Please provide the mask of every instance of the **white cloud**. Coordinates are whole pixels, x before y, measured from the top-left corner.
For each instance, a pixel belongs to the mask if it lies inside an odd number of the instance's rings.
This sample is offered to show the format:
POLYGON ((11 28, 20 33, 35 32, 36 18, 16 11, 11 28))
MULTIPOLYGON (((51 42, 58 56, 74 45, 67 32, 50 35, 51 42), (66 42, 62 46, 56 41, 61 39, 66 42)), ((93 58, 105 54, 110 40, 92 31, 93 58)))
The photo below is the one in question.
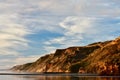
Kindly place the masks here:
POLYGON ((43 53, 45 54, 43 55, 48 54, 54 53, 57 47, 56 46, 52 46, 44 45, 43 47, 43 51, 44 49, 46 53, 43 53))
POLYGON ((60 24, 61 27, 65 28, 66 32, 65 36, 66 34, 67 36, 70 35, 74 35, 78 33, 78 34, 81 33, 81 34, 84 33, 88 33, 89 31, 88 30, 92 28, 93 28, 94 19, 92 18, 82 18, 75 16, 70 17, 72 16, 68 17, 62 22, 60 24))
POLYGON ((5 58, 0 60, 1 65, 0 63, 0 69, 3 68, 1 69, 5 68, 3 69, 9 69, 16 65, 18 65, 28 63, 33 62, 40 58, 40 56, 43 56, 41 55, 34 55, 30 56, 26 56, 28 57, 22 56, 17 56, 11 59, 12 58, 5 58))
POLYGON ((6 48, 0 48, 0 56, 4 55, 8 56, 9 55, 17 56, 16 55, 20 54, 20 53, 14 50, 6 48))
POLYGON ((82 0, 73 0, 75 1, 71 0, 48 0, 50 1, 46 0, 21 0, 23 1, 15 0, 4 0, 6 1, 2 1, 0 5, 2 6, 0 8, 3 14, 4 12, 10 14, 10 15, 14 13, 20 13, 18 14, 24 13, 28 14, 34 12, 45 12, 52 13, 54 15, 73 15, 77 16, 75 15, 84 16, 107 16, 112 17, 117 16, 115 17, 119 16, 120 11, 119 8, 120 8, 119 4, 120 2, 116 0, 110 0, 112 1, 104 0, 88 0, 90 1, 82 0), (113 11, 114 9, 114 13, 113 11))
POLYGON ((14 62, 15 64, 14 65, 24 64, 29 62, 33 62, 40 58, 41 55, 34 55, 30 56, 26 56, 28 57, 22 56, 20 56, 16 58, 14 62))
POLYGON ((58 44, 65 44, 63 42, 66 40, 65 37, 57 37, 59 38, 55 38, 49 41, 44 42, 45 45, 58 44))
MULTIPOLYGON (((116 18, 112 18, 108 19, 109 18, 102 18, 90 17, 86 17, 72 16, 68 16, 70 17, 66 17, 61 23, 60 21, 60 27, 65 29, 60 33, 64 35, 60 37, 56 37, 49 40, 45 42, 44 43, 46 48, 49 47, 53 47, 60 48, 64 48, 72 46, 75 46, 86 45, 92 42, 96 42, 105 40, 109 40, 113 39, 118 36, 119 36, 118 31, 120 31, 119 24, 119 22, 120 20, 116 20, 116 18), (60 45, 58 46, 55 45, 60 45)), ((48 48, 47 50, 52 50, 48 48)), ((54 50, 56 49, 54 48, 53 48, 54 50)))
POLYGON ((68 16, 70 17, 66 17, 63 21, 59 23, 60 27, 61 28, 65 29, 60 33, 64 35, 60 37, 57 37, 53 38, 48 41, 47 41, 43 43, 47 46, 43 46, 46 47, 46 50, 52 51, 56 49, 57 48, 64 48, 72 46, 79 46, 84 44, 80 42, 84 39, 85 36, 89 34, 89 35, 97 33, 96 32, 96 30, 94 26, 97 19, 93 18, 89 18, 76 16, 68 16), (56 46, 57 45, 59 46, 56 46))
POLYGON ((14 55, 15 54, 15 50, 16 51, 16 55, 18 52, 16 50, 19 49, 25 49, 22 47, 28 47, 28 43, 29 41, 25 39, 25 36, 31 33, 28 31, 26 31, 28 30, 24 28, 24 26, 15 25, 14 27, 14 22, 11 21, 10 25, 9 22, 6 26, 6 22, 2 22, 2 25, 0 25, 0 29, 1 27, 0 32, 0 45, 1 43, 0 48, 1 48, 0 51, 1 53, 0 54, 5 54, 3 55, 8 54, 10 53, 11 55, 12 51, 14 55), (12 50, 9 49, 10 47, 11 49, 12 50))
POLYGON ((105 17, 104 16, 114 17, 117 16, 115 17, 119 16, 120 11, 119 9, 120 7, 117 5, 119 5, 119 1, 113 0, 109 1, 101 0, 88 0, 90 1, 82 0, 73 0, 75 1, 71 0, 48 0, 50 1, 46 0, 40 0, 42 1, 38 1, 37 5, 39 6, 40 10, 44 11, 45 10, 49 12, 51 12, 56 15, 75 15, 79 16, 77 15, 82 16, 97 16, 97 17, 101 16, 105 17), (112 11, 114 10, 115 12, 112 11))
POLYGON ((18 24, 13 20, 11 18, 13 17, 9 16, 7 16, 3 15, 5 16, 0 15, 0 24, 1 22, 0 27, 0 45, 1 43, 0 48, 0 55, 17 55, 21 54, 16 50, 22 50, 28 47, 28 43, 29 41, 25 39, 25 36, 31 33, 26 27, 25 29, 25 26, 18 24))
MULTIPOLYGON (((119 24, 112 24, 108 25, 101 21, 103 20, 107 20, 113 18, 119 18, 120 16, 120 5, 119 7, 120 1, 116 0, 66 0, 3 0, 1 1, 0 2, 0 41, 0 55, 15 55, 22 54, 18 51, 20 50, 24 50, 29 46, 28 43, 31 42, 24 37, 28 36, 30 34, 38 32, 45 30, 52 32, 58 33, 63 35, 63 36, 50 39, 51 40, 45 40, 44 43, 43 47, 47 52, 52 51, 57 48, 62 48, 71 46, 76 45, 80 45, 85 44, 81 42, 84 40, 89 39, 93 41, 105 40, 107 38, 111 39, 115 37, 113 36, 115 35, 109 34, 118 30, 119 24), (99 20, 98 19, 98 18, 103 18, 99 20), (112 26, 116 26, 117 27, 112 27, 112 26)), ((24 62, 25 58, 24 56, 23 60, 19 58, 17 63, 22 62, 24 62)), ((29 59, 31 58, 27 58, 27 60, 29 59)), ((109 22, 104 22, 107 23, 109 22)), ((33 47, 35 46, 30 46, 33 47)))

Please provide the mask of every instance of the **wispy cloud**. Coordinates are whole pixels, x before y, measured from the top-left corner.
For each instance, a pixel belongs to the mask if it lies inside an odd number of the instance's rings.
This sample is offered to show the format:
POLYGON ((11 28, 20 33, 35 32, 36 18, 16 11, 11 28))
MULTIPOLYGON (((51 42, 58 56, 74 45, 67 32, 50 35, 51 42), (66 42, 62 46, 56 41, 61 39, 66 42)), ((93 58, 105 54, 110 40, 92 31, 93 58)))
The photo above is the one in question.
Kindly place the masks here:
MULTIPOLYGON (((23 64, 32 62, 36 61, 37 58, 38 60, 40 55, 31 55, 29 56, 21 56, 9 57, 1 59, 0 61, 1 65, 0 63, 0 68, 4 69, 5 68, 12 68, 13 66, 23 64)), ((41 54, 41 56, 42 56, 42 55, 41 54)))
MULTIPOLYGON (((18 24, 11 19, 13 17, 5 16, 0 15, 0 24, 1 22, 0 27, 0 45, 1 43, 0 48, 1 48, 0 51, 1 53, 0 54, 6 55, 10 53, 15 54, 15 50, 19 48, 22 48, 24 46, 25 47, 29 46, 27 45, 28 41, 28 40, 25 39, 25 36, 31 33, 30 32, 24 25, 22 25, 18 24)), ((16 54, 18 53, 17 51, 16 54)))
POLYGON ((75 16, 76 17, 73 16, 72 18, 71 16, 66 18, 65 19, 64 21, 60 23, 60 26, 66 30, 66 31, 65 35, 69 36, 67 35, 73 35, 78 34, 87 33, 89 29, 93 30, 90 28, 93 28, 93 22, 96 21, 92 18, 83 18, 75 16))
POLYGON ((60 37, 57 37, 53 38, 48 41, 44 42, 46 48, 47 47, 53 47, 53 48, 49 50, 55 50, 54 46, 56 46, 56 48, 65 48, 71 46, 79 46, 86 45, 92 42, 95 42, 100 41, 113 39, 117 36, 119 36, 119 30, 120 32, 119 24, 120 20, 115 18, 104 18, 88 17, 84 17, 75 16, 71 16, 67 17, 61 22, 59 24, 61 28, 64 28, 63 32, 60 33, 64 35, 60 37))
POLYGON ((96 21, 95 20, 97 19, 91 18, 87 18, 89 17, 84 18, 86 17, 82 18, 84 17, 74 16, 68 16, 70 17, 66 17, 63 21, 59 23, 61 29, 62 28, 63 28, 63 32, 60 33, 64 35, 61 37, 56 38, 52 39, 49 41, 45 42, 46 45, 49 45, 53 43, 54 44, 69 44, 70 45, 72 43, 74 46, 75 44, 76 43, 83 39, 84 35, 91 34, 95 34, 95 30, 96 32, 95 27, 96 26, 94 26, 96 21), (69 41, 70 43, 68 43, 69 41))
MULTIPOLYGON (((120 1, 116 0, 64 0, 0 0, 0 51, 0 55, 3 56, 7 55, 5 56, 13 55, 16 57, 16 61, 21 62, 19 63, 25 62, 25 58, 26 57, 28 57, 26 61, 31 58, 32 61, 34 57, 30 57, 30 55, 34 55, 40 53, 38 52, 34 52, 33 54, 29 54, 29 52, 35 51, 32 49, 36 49, 42 53, 42 50, 47 53, 52 51, 52 52, 57 48, 63 48, 71 46, 77 46, 87 44, 96 41, 100 41, 108 39, 112 39, 120 35, 119 31, 120 31, 119 25, 120 21, 120 1), (22 56, 20 55, 25 56, 25 57, 19 58, 18 57, 18 56, 22 56), (44 34, 47 32, 51 33, 53 34, 44 34), (55 36, 53 35, 58 34, 60 35, 55 36), (35 34, 35 36, 34 36, 30 34, 35 34), (38 39, 33 39, 36 38, 38 39), (23 51, 25 50, 26 52, 23 51)), ((16 62, 15 62, 10 64, 16 64, 16 62)), ((3 66, 7 65, 8 64, 3 64, 3 66)), ((7 60, 2 60, 5 61, 7 60)))

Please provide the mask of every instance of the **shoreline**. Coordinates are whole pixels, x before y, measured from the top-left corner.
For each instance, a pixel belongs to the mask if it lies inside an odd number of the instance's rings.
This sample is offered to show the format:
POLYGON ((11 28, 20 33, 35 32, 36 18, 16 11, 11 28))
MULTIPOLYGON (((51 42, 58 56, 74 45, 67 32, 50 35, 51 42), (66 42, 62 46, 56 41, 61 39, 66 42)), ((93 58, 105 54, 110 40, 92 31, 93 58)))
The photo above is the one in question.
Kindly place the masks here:
POLYGON ((63 73, 55 72, 50 72, 36 73, 9 73, 5 72, 7 73, 0 73, 0 75, 31 75, 35 76, 33 75, 40 76, 71 76, 75 77, 73 76, 77 77, 79 76, 83 77, 81 76, 86 77, 84 76, 89 77, 120 77, 120 76, 111 76, 113 75, 109 76, 104 75, 92 74, 87 74, 73 73, 65 73, 61 72, 63 73))

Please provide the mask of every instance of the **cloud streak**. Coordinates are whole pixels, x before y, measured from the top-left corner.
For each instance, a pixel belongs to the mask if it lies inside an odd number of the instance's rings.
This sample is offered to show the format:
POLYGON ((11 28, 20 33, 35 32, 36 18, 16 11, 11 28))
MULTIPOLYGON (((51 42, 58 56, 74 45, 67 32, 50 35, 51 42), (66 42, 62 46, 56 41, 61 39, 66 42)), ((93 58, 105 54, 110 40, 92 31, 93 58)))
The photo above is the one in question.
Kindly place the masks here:
POLYGON ((71 16, 67 17, 61 22, 59 24, 61 27, 62 28, 64 29, 63 32, 60 33, 64 35, 60 37, 57 37, 53 38, 48 41, 47 41, 43 44, 47 45, 44 47, 51 47, 50 51, 51 50, 55 50, 54 45, 60 45, 55 47, 57 48, 62 48, 60 47, 65 48, 71 46, 75 46, 86 45, 92 42, 96 42, 101 41, 113 39, 118 36, 120 35, 118 34, 120 30, 119 25, 120 20, 115 18, 103 18, 87 17, 88 18, 84 17, 74 16, 71 16))
MULTIPOLYGON (((23 26, 18 24, 17 24, 13 21, 10 19, 9 18, 10 17, 6 17, 7 19, 4 20, 4 16, 3 18, 0 18, 0 20, 3 20, 1 21, 0 22, 1 22, 0 29, 0 45, 1 43, 0 48, 1 48, 0 51, 1 53, 0 54, 7 55, 9 53, 13 52, 14 55, 15 53, 14 49, 15 50, 19 48, 23 49, 21 48, 23 47, 27 47, 28 45, 27 44, 29 41, 25 39, 25 36, 31 33, 23 26)), ((17 51, 16 54, 18 53, 17 51)))
POLYGON ((9 58, 10 57, 2 59, 0 61, 1 65, 0 63, 0 69, 2 69, 9 68, 7 69, 14 67, 12 66, 23 64, 33 62, 37 60, 35 59, 38 59, 40 55, 39 56, 37 55, 34 55, 30 56, 17 56, 9 58), (12 58, 12 59, 11 60, 11 58, 12 58))
MULTIPOLYGON (((17 63, 21 62, 21 63, 25 61, 25 57, 30 57, 26 59, 30 59, 33 60, 30 56, 34 55, 38 55, 37 53, 41 52, 40 53, 40 55, 44 52, 45 53, 52 52, 57 48, 63 48, 71 46, 76 46, 83 45, 96 41, 100 41, 110 39, 112 39, 118 36, 119 36, 120 27, 120 5, 120 1, 116 0, 110 0, 112 1, 106 0, 88 0, 90 1, 84 0, 34 0, 0 0, 0 45, 0 56, 9 56, 11 55, 16 57, 16 61, 18 61, 17 63), (24 58, 18 58, 18 56, 24 56, 24 58), (35 48, 38 52, 34 52, 33 48, 34 50, 35 48), (33 54, 29 54, 29 52, 32 52, 33 50, 33 54), (55 37, 56 34, 60 34, 56 36, 55 37), (52 33, 52 35, 50 34, 48 33, 52 33), (43 52, 42 51, 43 48, 43 52)), ((9 63, 12 65, 16 64, 16 62, 12 62, 14 63, 9 63)), ((7 60, 7 57, 6 60, 2 60, 3 62, 7 60)), ((8 64, 6 64, 1 65, 4 66, 8 64)))

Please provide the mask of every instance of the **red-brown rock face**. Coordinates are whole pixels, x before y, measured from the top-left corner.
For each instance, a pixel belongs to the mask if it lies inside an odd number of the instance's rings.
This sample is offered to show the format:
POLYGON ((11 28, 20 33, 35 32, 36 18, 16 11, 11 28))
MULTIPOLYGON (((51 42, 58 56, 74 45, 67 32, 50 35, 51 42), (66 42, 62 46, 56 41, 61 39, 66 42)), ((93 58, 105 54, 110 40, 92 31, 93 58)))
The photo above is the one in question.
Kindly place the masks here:
POLYGON ((35 72, 72 72, 89 73, 96 73, 102 75, 120 75, 120 38, 117 38, 114 40, 102 42, 99 42, 91 44, 90 44, 86 46, 71 47, 64 49, 57 49, 55 53, 46 55, 41 57, 35 62, 22 65, 19 65, 12 68, 12 70, 22 71, 35 72))

